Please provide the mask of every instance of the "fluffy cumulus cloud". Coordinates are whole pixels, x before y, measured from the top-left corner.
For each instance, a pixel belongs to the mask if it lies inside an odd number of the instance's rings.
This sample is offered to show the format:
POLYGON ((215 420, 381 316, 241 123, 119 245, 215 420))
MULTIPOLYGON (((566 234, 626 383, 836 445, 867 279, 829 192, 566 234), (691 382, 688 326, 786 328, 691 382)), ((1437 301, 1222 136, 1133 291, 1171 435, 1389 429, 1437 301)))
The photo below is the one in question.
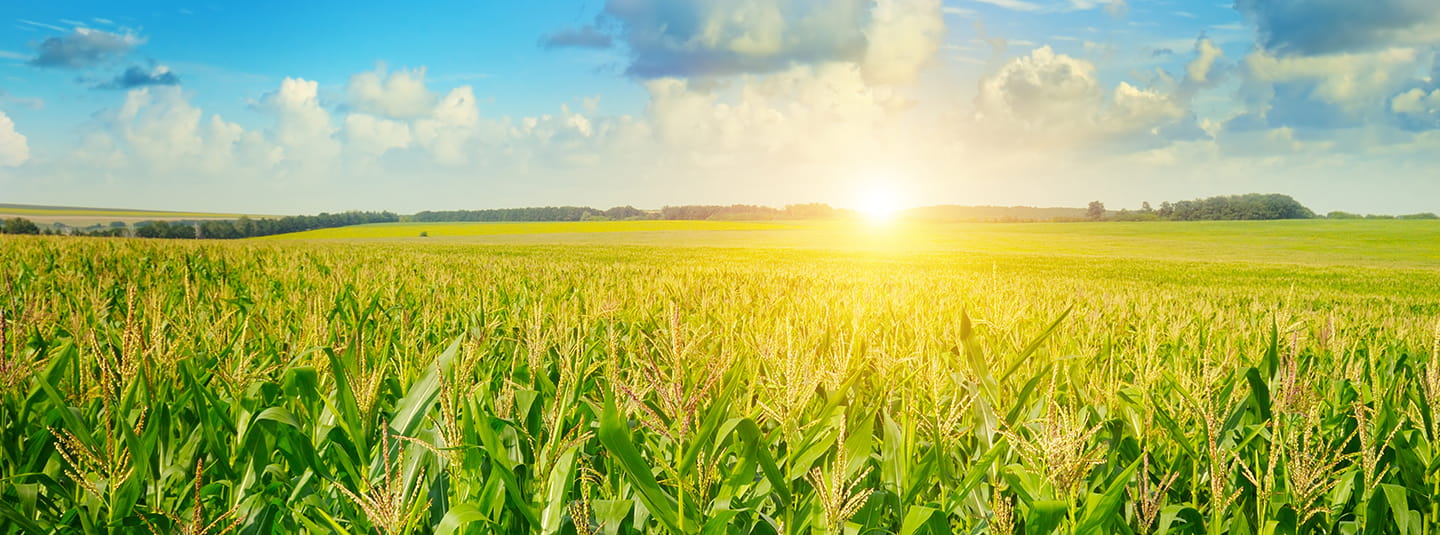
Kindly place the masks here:
POLYGON ((1235 7, 1257 24, 1256 46, 1240 63, 1240 96, 1246 112, 1226 122, 1228 128, 1252 131, 1290 132, 1298 138, 1310 141, 1332 139, 1360 130, 1372 133, 1356 142, 1361 146, 1394 144, 1400 138, 1384 129, 1426 130, 1440 126, 1425 113, 1409 112, 1432 87, 1423 73, 1434 59, 1440 40, 1440 8, 1431 0, 1377 0, 1362 2, 1339 0, 1238 0, 1235 7))
POLYGON ((1187 126, 1186 121, 1191 115, 1175 95, 1155 88, 1141 88, 1123 81, 1112 90, 1103 89, 1096 76, 1097 67, 1091 62, 1055 52, 1048 46, 1035 49, 1030 54, 1016 58, 981 80, 976 99, 973 138, 991 143, 1011 143, 1049 147, 1064 146, 1088 146, 1136 137, 1171 137, 1182 131, 1194 134, 1193 121, 1187 126))
POLYGON ((412 144, 412 136, 410 126, 406 123, 396 120, 381 118, 362 113, 351 113, 345 118, 344 129, 345 137, 355 149, 367 154, 377 155, 393 149, 406 149, 412 144))
POLYGON ((1440 11, 1433 0, 1236 0, 1236 7, 1258 24, 1260 44, 1273 53, 1282 54, 1311 55, 1369 51, 1398 46, 1408 46, 1440 43, 1440 11))
POLYGON ((425 87, 426 68, 422 67, 411 70, 403 69, 388 73, 383 65, 374 70, 353 75, 346 86, 350 105, 362 112, 398 119, 414 119, 428 114, 435 103, 434 95, 425 87))
POLYGON ((29 148, 26 136, 16 131, 13 121, 4 113, 0 111, 0 166, 7 167, 19 166, 29 160, 29 148))
POLYGON ((1415 130, 1424 130, 1440 128, 1440 88, 1428 91, 1422 88, 1413 88, 1392 98, 1390 102, 1390 109, 1399 119, 1402 127, 1415 130))
POLYGON ((941 13, 941 2, 937 0, 877 0, 871 11, 871 21, 865 32, 867 46, 862 65, 867 80, 883 83, 908 83, 914 80, 918 73, 930 60, 938 49, 945 32, 945 25, 941 13))
POLYGON ((178 87, 148 87, 128 91, 122 107, 97 114, 98 123, 75 156, 78 160, 101 164, 111 168, 125 168, 159 178, 200 178, 227 174, 241 168, 267 167, 277 162, 280 156, 279 150, 265 140, 261 134, 249 131, 214 114, 208 116, 192 105, 178 87))
POLYGON ((944 30, 942 7, 938 0, 838 0, 832 3, 809 0, 704 0, 693 2, 673 2, 665 0, 609 0, 604 13, 620 23, 622 37, 633 57, 627 72, 639 78, 714 76, 776 72, 798 65, 840 61, 864 64, 868 78, 878 81, 906 81, 935 53, 944 30))
POLYGON ((337 129, 332 124, 330 113, 318 102, 318 82, 295 78, 285 78, 277 92, 269 93, 260 100, 257 108, 274 114, 276 121, 274 135, 276 143, 285 149, 287 158, 296 161, 322 162, 328 164, 337 156, 340 150, 339 142, 333 137, 337 129))
POLYGON ((36 55, 30 60, 30 64, 39 67, 80 69, 97 65, 129 53, 133 48, 145 42, 145 39, 129 32, 115 33, 81 27, 74 29, 71 33, 61 36, 48 38, 35 45, 36 55))
POLYGON ((658 141, 673 149, 688 151, 695 158, 713 160, 730 157, 746 160, 776 156, 822 161, 875 148, 884 141, 894 112, 906 105, 906 101, 887 88, 867 85, 861 67, 846 63, 828 63, 815 66, 797 66, 772 75, 748 77, 732 91, 699 87, 682 78, 656 79, 645 84, 651 98, 647 113, 653 123, 658 141))
POLYGON ((446 165, 459 165, 469 162, 468 145, 474 137, 480 122, 480 116, 473 90, 470 86, 462 86, 452 90, 436 104, 428 116, 414 122, 414 129, 417 142, 428 151, 440 163, 446 165))
POLYGON ((1414 48, 1390 48, 1376 51, 1308 56, 1276 56, 1263 51, 1252 52, 1244 61, 1244 80, 1241 92, 1250 102, 1250 112, 1262 115, 1272 127, 1287 126, 1308 129, 1326 129, 1354 127, 1379 120, 1386 112, 1390 98, 1403 89, 1414 84, 1414 73, 1422 55, 1414 48))

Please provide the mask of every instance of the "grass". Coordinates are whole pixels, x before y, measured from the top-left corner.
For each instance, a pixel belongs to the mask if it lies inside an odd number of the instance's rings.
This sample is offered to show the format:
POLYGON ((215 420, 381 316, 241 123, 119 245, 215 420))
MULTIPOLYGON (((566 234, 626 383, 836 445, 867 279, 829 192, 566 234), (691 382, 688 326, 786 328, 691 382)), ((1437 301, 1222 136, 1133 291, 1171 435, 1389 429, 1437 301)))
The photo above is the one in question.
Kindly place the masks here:
POLYGON ((805 224, 764 231, 733 228, 460 236, 444 239, 183 242, 19 237, 0 244, 0 512, 0 532, 679 533, 1205 533, 1429 533, 1440 520, 1440 286, 1423 222, 1363 221, 1298 224, 968 225, 902 230, 805 224))

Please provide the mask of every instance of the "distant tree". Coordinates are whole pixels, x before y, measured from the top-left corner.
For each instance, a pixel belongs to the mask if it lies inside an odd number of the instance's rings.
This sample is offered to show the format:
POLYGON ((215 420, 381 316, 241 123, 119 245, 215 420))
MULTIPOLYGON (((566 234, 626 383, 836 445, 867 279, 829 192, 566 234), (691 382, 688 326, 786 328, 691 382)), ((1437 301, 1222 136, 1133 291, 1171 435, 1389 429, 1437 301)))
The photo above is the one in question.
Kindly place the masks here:
POLYGON ((1149 202, 1147 201, 1142 202, 1142 206, 1140 211, 1146 213, 1150 213, 1154 211, 1149 202))
POLYGON ((1324 216, 1328 219, 1362 219, 1363 215, 1342 211, 1331 211, 1324 216))
POLYGON ((1166 202, 1162 202, 1157 214, 1161 219, 1167 219, 1171 217, 1173 213, 1174 209, 1173 205, 1167 201, 1166 202))
POLYGON ((1100 201, 1093 201, 1089 203, 1087 210, 1087 216, 1089 219, 1097 221, 1103 219, 1106 211, 1104 204, 1100 201))
POLYGON ((1417 220, 1431 220, 1440 219, 1440 215, 1430 212, 1425 212, 1423 213, 1410 214, 1398 216, 1398 219, 1417 220))
POLYGON ((38 226, 28 219, 16 217, 16 218, 7 219, 0 228, 0 233, 11 234, 22 234, 37 235, 41 233, 38 226))
POLYGON ((604 211, 603 216, 611 220, 621 220, 642 219, 647 217, 647 213, 632 206, 631 205, 613 207, 604 211))

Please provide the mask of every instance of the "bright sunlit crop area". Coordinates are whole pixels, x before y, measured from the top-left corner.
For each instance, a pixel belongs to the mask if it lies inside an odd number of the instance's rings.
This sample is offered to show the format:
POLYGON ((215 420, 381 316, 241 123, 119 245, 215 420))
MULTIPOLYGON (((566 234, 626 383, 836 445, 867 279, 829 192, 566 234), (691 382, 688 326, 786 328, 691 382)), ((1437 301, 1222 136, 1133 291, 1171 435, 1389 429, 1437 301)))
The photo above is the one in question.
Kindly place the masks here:
POLYGON ((897 230, 914 248, 858 246, 845 226, 801 225, 735 230, 720 226, 602 232, 467 233, 454 239, 359 237, 201 243, 10 237, 0 249, 4 267, 0 359, 1 526, 23 532, 99 525, 120 532, 159 526, 234 526, 236 532, 541 533, 1000 533, 1008 526, 1028 533, 1225 532, 1256 513, 1301 531, 1350 530, 1382 518, 1429 514, 1395 494, 1431 492, 1431 446, 1437 413, 1428 377, 1436 373, 1440 288, 1428 247, 1440 228, 1428 221, 1165 224, 968 225, 897 230), (1371 250, 1362 262, 1345 250, 1371 250))
POLYGON ((352 2, 0 0, 0 534, 371 535, 1440 535, 1440 0, 615 0, 352 2))

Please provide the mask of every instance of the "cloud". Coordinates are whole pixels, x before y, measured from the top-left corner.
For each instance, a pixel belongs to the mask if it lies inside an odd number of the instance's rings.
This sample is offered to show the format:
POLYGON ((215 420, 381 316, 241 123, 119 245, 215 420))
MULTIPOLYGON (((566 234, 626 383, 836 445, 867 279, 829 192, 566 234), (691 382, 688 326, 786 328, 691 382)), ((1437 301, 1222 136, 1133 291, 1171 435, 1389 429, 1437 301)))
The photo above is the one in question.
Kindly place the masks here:
POLYGON ((1212 85, 1215 81, 1212 75, 1212 69, 1218 59, 1224 56, 1223 51, 1210 39, 1201 37, 1196 43, 1197 57, 1186 65, 1186 81, 1196 86, 1205 86, 1212 85))
POLYGON ((1121 19, 1125 18, 1129 11, 1129 6, 1126 0, 1112 0, 1105 4, 1104 11, 1110 16, 1115 19, 1121 19))
POLYGON ((165 66, 158 66, 148 71, 137 66, 131 66, 111 80, 91 86, 95 89, 116 89, 125 90, 148 86, 171 86, 180 85, 181 81, 178 75, 165 66))
POLYGON ((614 41, 613 37, 599 30, 593 25, 587 25, 576 28, 564 28, 541 37, 540 44, 544 49, 569 48, 581 48, 604 49, 611 48, 614 41))
POLYGON ((1410 81, 1422 57, 1417 50, 1410 48, 1390 48, 1378 51, 1310 56, 1278 56, 1263 50, 1256 51, 1246 57, 1244 62, 1249 90, 1266 95, 1273 93, 1273 87, 1284 84, 1295 84, 1307 96, 1337 107, 1353 110, 1363 107, 1375 107, 1400 86, 1410 81))
POLYGON ((1417 115, 1424 114, 1435 114, 1440 113, 1440 88, 1427 95, 1424 90, 1416 88, 1396 96, 1391 101, 1391 110, 1396 113, 1417 115))
POLYGON ((32 27, 48 29, 61 32, 69 31, 65 28, 50 24, 33 21, 25 19, 18 19, 17 22, 23 25, 32 27))
POLYGON ((408 119, 420 117, 429 113, 435 102, 435 96, 425 88, 426 69, 422 67, 410 70, 401 69, 387 74, 385 66, 380 64, 375 70, 353 75, 347 86, 348 101, 351 106, 363 112, 391 118, 408 119))
POLYGON ((29 159, 29 148, 26 136, 18 133, 12 120, 4 113, 0 111, 0 166, 7 167, 15 167, 26 163, 29 159))
POLYGON ((121 108, 97 114, 98 128, 90 132, 86 145, 75 155, 75 159, 112 171, 119 168, 171 178, 189 180, 207 176, 224 174, 238 168, 268 167, 279 160, 279 149, 268 143, 261 134, 247 131, 213 113, 207 118, 201 110, 191 105, 178 87, 154 86, 130 90, 121 108))
POLYGON ((276 120, 273 136, 276 143, 285 149, 285 157, 293 161, 318 162, 328 166, 340 152, 340 143, 333 138, 336 129, 332 126, 330 115, 320 104, 318 98, 318 82, 288 77, 283 80, 279 89, 262 97, 255 107, 273 114, 276 120))
POLYGON ((934 56, 944 36, 945 28, 939 0, 878 0, 872 11, 870 25, 864 33, 868 43, 862 65, 865 78, 872 83, 887 83, 904 84, 912 82, 921 70, 934 56))
POLYGON ((351 113, 345 118, 344 129, 345 137, 354 148, 368 154, 378 155, 392 149, 404 149, 409 147, 413 141, 409 124, 399 121, 381 118, 362 113, 351 113))
POLYGON ((1097 68, 1093 63, 1055 52, 1047 46, 1033 50, 1029 55, 1015 58, 981 80, 976 101, 972 140, 983 143, 1013 143, 1051 147, 1088 146, 1111 144, 1128 145, 1133 150, 1137 142, 1143 145, 1166 144, 1169 140, 1194 138, 1200 135, 1180 97, 1155 88, 1141 88, 1122 81, 1111 91, 1103 89, 1096 76, 1097 68))
POLYGON ((1273 54, 1288 55, 1313 55, 1371 51, 1401 46, 1430 45, 1440 43, 1440 11, 1433 0, 1236 0, 1236 8, 1255 22, 1259 28, 1259 43, 1273 54))
POLYGON ((50 37, 35 45, 37 55, 30 60, 30 64, 38 67, 79 69, 93 66, 129 53, 133 48, 145 42, 144 38, 128 32, 122 34, 84 28, 75 28, 72 33, 58 37, 50 37))
POLYGON ((467 145, 475 135, 480 121, 479 112, 471 86, 461 86, 450 91, 433 109, 428 117, 415 121, 414 128, 416 141, 429 152, 442 165, 459 165, 469 162, 470 157, 467 145))
POLYGON ((620 34, 632 57, 626 73, 641 79, 673 77, 712 77, 779 72, 798 65, 811 65, 829 62, 852 62, 863 66, 869 79, 876 83, 902 83, 913 78, 916 71, 933 57, 945 28, 940 0, 837 0, 829 3, 810 0, 699 0, 691 3, 665 0, 609 0, 604 15, 620 24, 620 34))
POLYGON ((1440 129, 1440 89, 1435 89, 1428 92, 1421 88, 1413 88, 1393 97, 1390 101, 1389 110, 1398 117, 1401 127, 1416 131, 1440 129))
POLYGON ((977 2, 984 3, 1011 10, 1027 12, 1038 12, 1047 10, 1046 6, 1023 0, 976 0, 977 2))

